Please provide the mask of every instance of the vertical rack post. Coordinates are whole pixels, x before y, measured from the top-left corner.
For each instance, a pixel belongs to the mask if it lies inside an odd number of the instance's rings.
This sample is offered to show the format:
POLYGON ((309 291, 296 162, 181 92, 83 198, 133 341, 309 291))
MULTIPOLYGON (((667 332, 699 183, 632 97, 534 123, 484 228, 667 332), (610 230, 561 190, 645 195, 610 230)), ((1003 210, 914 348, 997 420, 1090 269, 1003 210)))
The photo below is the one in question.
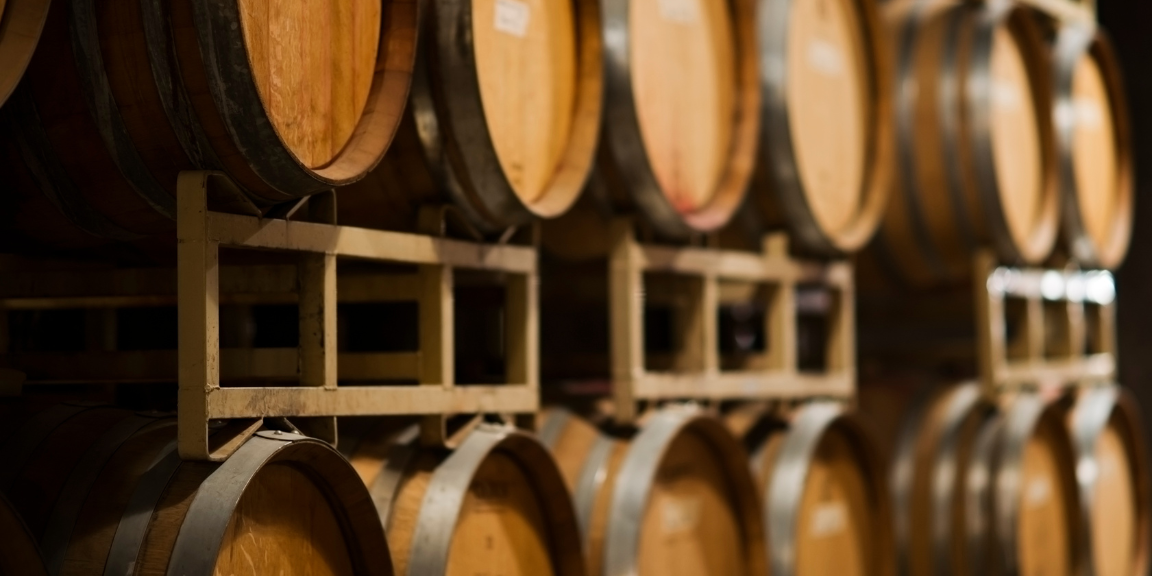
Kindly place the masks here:
MULTIPOLYGON (((337 385, 337 257, 333 252, 300 253, 297 266, 299 307, 299 339, 298 350, 300 385, 335 390, 337 385)), ((310 197, 308 204, 310 220, 318 223, 335 224, 336 217, 335 194, 330 191, 310 197)), ((328 441, 334 445, 337 441, 337 422, 335 417, 321 417, 301 418, 301 426, 307 434, 328 441)))
POLYGON ((634 385, 644 371, 643 307, 644 303, 642 267, 638 261, 640 252, 633 239, 633 225, 630 219, 620 218, 612 221, 610 229, 609 295, 610 331, 610 343, 614 397, 616 401, 616 418, 620 421, 630 421, 636 418, 637 408, 632 392, 634 385))

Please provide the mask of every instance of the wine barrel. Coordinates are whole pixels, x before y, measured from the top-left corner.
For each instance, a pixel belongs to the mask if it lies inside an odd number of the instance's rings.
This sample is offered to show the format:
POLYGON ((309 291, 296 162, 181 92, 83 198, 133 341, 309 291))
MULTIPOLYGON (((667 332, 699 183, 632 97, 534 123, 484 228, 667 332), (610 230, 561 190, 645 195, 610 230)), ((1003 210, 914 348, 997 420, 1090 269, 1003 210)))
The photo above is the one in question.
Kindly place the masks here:
POLYGON ((1099 576, 1133 576, 1147 573, 1149 560, 1149 504, 1147 455, 1145 451, 1140 413, 1133 394, 1118 386, 1107 386, 1085 390, 1078 394, 1067 418, 1076 453, 1076 469, 1086 471, 1077 475, 1082 530, 1079 536, 1092 573, 1099 576))
POLYGON ((24 73, 32 57, 42 30, 51 0, 2 0, 0 4, 0 62, 4 63, 0 70, 0 107, 8 100, 24 73))
POLYGON ((755 32, 755 12, 752 0, 613 0, 602 3, 606 62, 606 100, 604 132, 597 167, 589 192, 617 211, 637 211, 663 236, 675 238, 723 227, 743 201, 756 161, 757 137, 760 121, 760 89, 757 77, 758 62, 755 32))
POLYGON ((1022 394, 999 408, 984 401, 976 383, 949 388, 934 396, 908 420, 892 474, 902 568, 910 574, 1076 574, 1082 557, 1078 537, 1079 517, 1073 452, 1058 404, 1048 404, 1035 395, 1022 394))
POLYGON ((398 574, 474 574, 584 576, 584 564, 571 500, 551 456, 534 437, 503 426, 482 425, 470 432, 455 451, 420 447, 417 428, 410 427, 397 434, 389 432, 389 422, 357 438, 344 438, 342 448, 371 492, 380 522, 384 524, 398 574))
POLYGON ((179 171, 197 169, 223 170, 245 190, 254 214, 272 205, 356 181, 374 167, 388 147, 405 103, 414 62, 417 4, 411 0, 369 0, 281 9, 264 0, 95 3, 88 1, 52 3, 41 40, 20 89, 4 109, 8 135, 15 140, 4 158, 23 184, 5 198, 15 215, 8 224, 36 243, 57 246, 80 237, 121 241, 174 231, 176 177, 179 171), (40 214, 47 203, 67 218, 47 221, 28 217, 40 214))
POLYGON ((746 459, 737 442, 718 420, 693 409, 669 408, 649 415, 640 430, 628 440, 605 434, 589 423, 563 410, 553 410, 546 416, 541 437, 556 456, 569 487, 573 490, 591 576, 622 574, 653 575, 761 575, 767 570, 762 525, 746 459))
POLYGON ((0 494, 0 533, 3 537, 0 541, 0 576, 47 576, 47 572, 44 566, 37 544, 26 526, 13 507, 4 497, 0 494))
POLYGON ((728 415, 729 425, 741 436, 750 453, 757 488, 763 496, 763 515, 767 529, 772 574, 811 575, 834 574, 857 575, 880 575, 892 573, 894 568, 889 502, 878 458, 867 433, 858 420, 835 403, 815 402, 803 407, 787 421, 756 411, 752 418, 738 413, 728 415))
POLYGON ((337 451, 320 441, 277 431, 260 431, 224 463, 182 461, 175 449, 176 425, 175 418, 105 407, 58 406, 30 418, 0 446, 6 465, 0 477, 0 488, 21 514, 41 546, 49 574, 101 575, 112 574, 134 575, 172 573, 209 576, 213 574, 391 575, 392 569, 383 534, 369 496, 353 470, 337 451))
POLYGON ((553 218, 566 211, 579 196, 593 162, 601 117, 603 90, 599 3, 595 0, 454 0, 430 2, 410 100, 393 148, 379 166, 362 182, 340 190, 339 217, 342 224, 407 231, 416 229, 421 205, 452 204, 480 234, 491 234, 541 218, 553 218))
POLYGON ((883 215, 891 183, 894 147, 891 73, 876 3, 858 0, 761 0, 758 5, 759 79, 763 91, 758 168, 750 196, 765 225, 775 228, 790 227, 792 240, 800 250, 834 256, 859 249, 871 239, 883 215))
POLYGON ((1113 269, 1120 265, 1127 251, 1132 229, 1133 211, 1133 170, 1127 106, 1119 63, 1109 40, 1102 30, 1096 27, 1068 26, 1059 33, 1053 48, 1055 93, 1054 120, 1059 155, 1063 202, 1063 230, 1068 253, 1087 266, 1113 269))
POLYGON ((893 2, 886 7, 886 18, 897 41, 896 127, 898 168, 893 194, 875 243, 878 259, 897 276, 913 286, 959 284, 970 277, 974 252, 983 247, 992 248, 1003 263, 1038 263, 1048 257, 1054 247, 1059 226, 1059 195, 1055 143, 1051 119, 1051 79, 1047 49, 1030 10, 1011 2, 955 3, 948 0, 893 2))

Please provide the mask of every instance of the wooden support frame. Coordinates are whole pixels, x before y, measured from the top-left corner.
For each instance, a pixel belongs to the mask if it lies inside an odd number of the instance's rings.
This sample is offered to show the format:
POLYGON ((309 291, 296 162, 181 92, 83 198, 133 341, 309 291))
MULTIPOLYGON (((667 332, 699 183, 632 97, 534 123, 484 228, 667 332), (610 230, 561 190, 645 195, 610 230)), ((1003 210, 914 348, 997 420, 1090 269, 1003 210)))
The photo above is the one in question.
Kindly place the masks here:
POLYGON ((974 289, 976 302, 979 368, 986 395, 990 397, 1028 387, 1047 388, 1115 381, 1117 370, 1115 329, 1116 321, 1114 279, 1108 271, 1020 269, 998 266, 994 256, 985 252, 977 256, 974 289), (1009 340, 1009 314, 1016 316, 1016 338, 1009 340))
POLYGON ((854 397, 856 384, 854 287, 852 266, 847 262, 819 263, 798 261, 789 257, 786 236, 779 234, 766 237, 762 253, 643 245, 635 241, 633 221, 622 217, 611 224, 611 252, 609 258, 609 291, 611 358, 616 420, 625 423, 637 419, 640 403, 667 400, 773 400, 821 397, 848 399, 854 397), (724 371, 720 368, 717 313, 722 280, 753 283, 770 287, 764 325, 769 345, 764 369, 724 371), (683 276, 695 285, 688 295, 693 300, 690 317, 684 322, 685 360, 677 363, 675 371, 659 372, 646 370, 644 338, 645 273, 667 273, 683 276), (823 285, 835 293, 835 304, 830 312, 827 351, 827 371, 819 373, 802 372, 797 365, 796 288, 803 284, 823 285))
POLYGON ((24 383, 105 383, 177 381, 178 385, 178 448, 183 459, 223 461, 269 418, 288 418, 307 434, 336 443, 336 416, 424 415, 422 437, 429 442, 450 443, 445 419, 458 414, 496 414, 522 421, 539 409, 538 350, 538 258, 535 246, 470 242, 435 236, 335 226, 334 196, 329 192, 308 199, 308 222, 211 211, 207 207, 237 196, 234 185, 220 172, 184 172, 178 178, 177 269, 32 270, 7 272, 0 286, 0 310, 62 308, 107 309, 121 307, 177 306, 179 330, 178 350, 138 351, 93 350, 68 354, 64 363, 60 353, 0 353, 0 390, 24 383), (505 288, 506 384, 455 383, 454 280, 459 269, 498 272, 505 288), (417 301, 420 309, 419 352, 337 352, 336 302, 382 302, 417 301), (298 303, 299 347, 220 349, 220 305, 227 303, 247 304, 298 303), (220 266, 221 247, 295 253, 296 264, 220 266), (414 273, 353 273, 337 276, 337 258, 405 265, 414 273), (340 380, 410 380, 419 384, 337 385, 340 380), (243 378, 243 386, 222 385, 222 378, 243 378))

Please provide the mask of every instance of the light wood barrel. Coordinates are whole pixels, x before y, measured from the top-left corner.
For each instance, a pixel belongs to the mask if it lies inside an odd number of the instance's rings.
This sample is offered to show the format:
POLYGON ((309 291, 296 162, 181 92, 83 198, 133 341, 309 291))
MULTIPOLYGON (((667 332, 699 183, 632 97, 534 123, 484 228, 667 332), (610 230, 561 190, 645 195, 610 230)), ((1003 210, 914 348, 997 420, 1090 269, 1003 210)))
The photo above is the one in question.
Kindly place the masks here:
POLYGON ((763 503, 762 512, 767 532, 772 575, 816 576, 825 574, 870 575, 892 574, 895 565, 891 531, 889 502, 878 458, 867 433, 856 419, 835 403, 817 402, 803 407, 786 422, 754 409, 751 415, 736 413, 727 415, 729 424, 743 439, 751 455, 751 465, 763 503))
POLYGON ((579 534, 568 493, 551 455, 534 437, 502 426, 480 425, 454 451, 421 448, 416 427, 396 433, 386 424, 359 437, 347 439, 344 449, 371 493, 391 548, 398 575, 473 574, 584 576, 579 534))
POLYGON ((4 497, 0 494, 0 535, 4 536, 0 540, 0 576, 47 576, 47 572, 44 566, 37 544, 25 524, 12 506, 4 497))
POLYGON ((1148 573, 1150 516, 1147 457, 1144 445, 1140 413, 1132 394, 1119 386, 1107 386, 1079 392, 1068 415, 1067 421, 1076 451, 1076 468, 1085 472, 1077 474, 1082 531, 1080 535, 1084 557, 1088 559, 1093 574, 1100 576, 1133 576, 1148 573))
POLYGON ((223 170, 242 186, 255 214, 271 206, 358 180, 376 165, 389 145, 405 104, 414 63, 417 5, 414 0, 357 0, 338 4, 305 4, 282 10, 266 0, 117 2, 106 5, 85 1, 52 3, 43 35, 21 87, 5 107, 7 131, 13 141, 4 158, 21 186, 7 194, 6 202, 16 207, 8 224, 36 242, 66 247, 103 240, 129 240, 174 230, 176 176, 183 169, 223 170))
POLYGON ((453 0, 430 2, 412 95, 394 148, 371 175, 356 185, 340 190, 340 222, 374 228, 409 230, 416 228, 420 206, 428 204, 452 204, 479 233, 491 234, 541 218, 553 218, 565 212, 579 196, 593 163, 601 118, 603 90, 599 3, 595 0, 453 0))
POLYGON ((1097 27, 1068 26, 1059 33, 1053 49, 1055 92, 1054 120, 1059 154, 1063 200, 1063 232, 1069 254, 1086 266, 1114 269, 1120 265, 1126 254, 1132 231, 1133 209, 1133 175, 1131 141, 1127 105, 1119 62, 1106 35, 1097 27))
POLYGON ((757 137, 760 121, 760 88, 758 83, 753 1, 749 0, 612 0, 603 3, 603 33, 605 38, 606 118, 598 163, 589 191, 601 205, 642 214, 659 234, 673 238, 720 228, 732 217, 745 195, 756 160, 757 137))
POLYGON ((45 411, 28 420, 0 446, 7 465, 0 474, 0 487, 24 518, 43 551, 49 574, 140 576, 154 574, 201 575, 389 575, 393 572, 384 537, 367 490, 342 456, 325 443, 292 434, 262 430, 224 463, 183 462, 175 449, 176 425, 174 418, 110 408, 61 405, 45 411))
POLYGON ((1038 263, 1049 256, 1057 238, 1060 204, 1052 117, 1050 60, 1031 11, 1008 1, 979 4, 928 0, 889 3, 885 14, 896 42, 896 103, 897 169, 896 186, 874 246, 883 264, 909 284, 922 286, 961 283, 970 276, 974 252, 983 247, 992 248, 1003 263, 1038 263))
POLYGON ((761 575, 767 570, 762 527, 757 501, 743 451, 719 421, 692 409, 670 408, 651 414, 634 436, 627 440, 602 433, 593 425, 563 410, 553 410, 545 419, 540 435, 555 455, 574 495, 591 576, 622 574, 654 575, 761 575))
POLYGON ((758 32, 761 86, 763 91, 759 163, 751 198, 767 226, 789 227, 798 249, 832 255, 858 250, 872 237, 882 217, 891 183, 894 149, 891 75, 876 2, 853 0, 761 0, 758 4, 758 32))
POLYGON ((897 455, 892 485, 896 507, 901 566, 907 574, 1076 574, 1082 557, 1079 544, 1079 514, 1074 463, 1070 441, 1061 418, 1061 408, 1031 395, 1020 395, 1000 409, 985 402, 976 383, 944 390, 911 416, 897 455))
POLYGON ((3 64, 0 68, 0 107, 6 102, 23 76, 37 45, 49 8, 50 0, 1 0, 0 5, 0 60, 3 64))

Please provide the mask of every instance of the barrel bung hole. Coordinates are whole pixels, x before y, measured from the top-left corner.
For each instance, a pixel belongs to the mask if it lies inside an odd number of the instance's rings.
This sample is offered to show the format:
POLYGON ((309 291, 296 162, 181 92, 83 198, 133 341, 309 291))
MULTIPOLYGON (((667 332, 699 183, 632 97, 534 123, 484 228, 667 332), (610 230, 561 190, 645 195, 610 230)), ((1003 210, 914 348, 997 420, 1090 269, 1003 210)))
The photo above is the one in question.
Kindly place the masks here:
POLYGON ((717 310, 718 346, 721 370, 729 371, 762 369, 767 367, 768 337, 766 322, 769 307, 774 300, 778 287, 748 282, 720 281, 719 286, 719 306, 717 310))
POLYGON ((703 332, 706 313, 703 309, 703 280, 697 277, 666 273, 645 273, 643 277, 643 321, 644 361, 645 369, 651 371, 697 371, 703 369, 703 332))

